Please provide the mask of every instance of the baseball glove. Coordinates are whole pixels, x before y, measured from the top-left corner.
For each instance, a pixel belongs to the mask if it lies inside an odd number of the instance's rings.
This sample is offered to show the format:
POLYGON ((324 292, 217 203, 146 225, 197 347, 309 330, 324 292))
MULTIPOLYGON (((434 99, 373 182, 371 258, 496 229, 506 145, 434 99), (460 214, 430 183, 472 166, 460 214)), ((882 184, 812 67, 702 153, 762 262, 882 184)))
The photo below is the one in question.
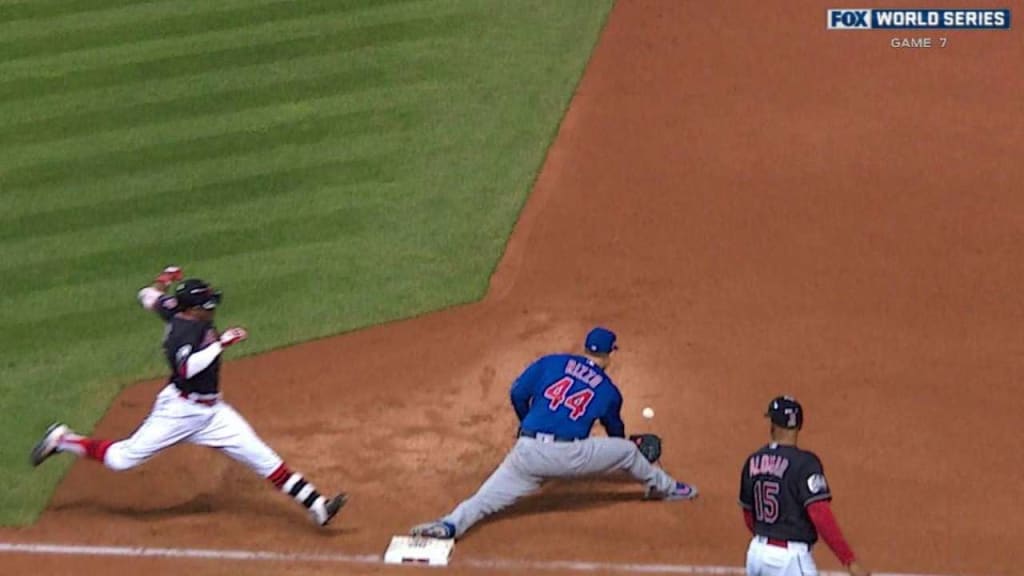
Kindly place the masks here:
POLYGON ((645 433, 645 434, 630 435, 629 440, 633 442, 645 458, 652 463, 656 463, 660 458, 662 451, 662 441, 660 437, 654 434, 645 433))

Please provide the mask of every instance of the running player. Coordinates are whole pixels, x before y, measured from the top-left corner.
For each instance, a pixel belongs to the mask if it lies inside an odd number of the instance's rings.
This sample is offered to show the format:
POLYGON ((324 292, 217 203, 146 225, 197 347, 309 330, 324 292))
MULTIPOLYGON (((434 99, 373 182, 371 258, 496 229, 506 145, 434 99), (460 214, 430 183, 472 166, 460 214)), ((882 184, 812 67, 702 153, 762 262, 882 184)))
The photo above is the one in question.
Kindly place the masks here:
POLYGON ((79 436, 61 423, 52 424, 31 453, 31 462, 36 467, 55 453, 66 452, 92 459, 115 471, 126 470, 141 464, 159 452, 182 441, 216 448, 268 479, 276 488, 289 495, 307 510, 314 523, 321 526, 328 524, 346 502, 345 493, 328 499, 300 474, 291 470, 277 454, 259 438, 243 417, 222 399, 219 386, 219 373, 223 349, 247 339, 247 331, 233 327, 219 334, 212 323, 222 295, 200 279, 188 279, 178 285, 173 295, 164 294, 172 283, 181 279, 181 269, 168 266, 149 287, 139 290, 138 299, 144 308, 156 312, 166 323, 163 347, 171 372, 167 384, 158 395, 152 411, 137 430, 128 438, 117 442, 79 436))

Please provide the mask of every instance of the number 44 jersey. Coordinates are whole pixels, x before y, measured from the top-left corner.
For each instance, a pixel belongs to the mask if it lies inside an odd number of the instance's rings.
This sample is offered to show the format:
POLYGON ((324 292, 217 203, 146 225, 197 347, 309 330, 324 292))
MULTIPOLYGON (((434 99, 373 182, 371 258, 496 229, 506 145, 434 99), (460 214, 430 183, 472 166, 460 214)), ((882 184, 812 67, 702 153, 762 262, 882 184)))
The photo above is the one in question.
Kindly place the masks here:
POLYGON ((512 386, 511 399, 514 408, 521 422, 521 429, 526 432, 550 434, 561 440, 583 439, 589 437, 594 421, 600 421, 610 437, 624 437, 624 425, 621 419, 622 395, 609 377, 596 363, 584 356, 568 354, 542 356, 523 372, 512 386))
POLYGON ((832 496, 826 481, 820 460, 814 453, 792 446, 772 443, 755 452, 746 461, 742 471, 739 500, 742 507, 752 511, 754 518, 754 531, 756 535, 779 540, 803 542, 811 545, 817 541, 818 534, 805 508, 815 502, 832 500, 832 496))

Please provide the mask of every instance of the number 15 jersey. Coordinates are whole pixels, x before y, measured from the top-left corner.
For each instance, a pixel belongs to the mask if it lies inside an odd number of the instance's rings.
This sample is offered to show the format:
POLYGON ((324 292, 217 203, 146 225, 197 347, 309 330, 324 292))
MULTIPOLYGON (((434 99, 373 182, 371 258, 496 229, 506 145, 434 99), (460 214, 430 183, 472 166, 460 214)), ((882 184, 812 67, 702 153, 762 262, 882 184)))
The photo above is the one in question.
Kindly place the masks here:
POLYGON ((790 445, 779 445, 772 442, 747 458, 742 470, 739 499, 740 506, 753 512, 755 534, 772 539, 801 542, 812 544, 818 540, 818 534, 806 510, 807 506, 820 501, 830 501, 832 497, 824 475, 822 464, 815 454, 790 445))

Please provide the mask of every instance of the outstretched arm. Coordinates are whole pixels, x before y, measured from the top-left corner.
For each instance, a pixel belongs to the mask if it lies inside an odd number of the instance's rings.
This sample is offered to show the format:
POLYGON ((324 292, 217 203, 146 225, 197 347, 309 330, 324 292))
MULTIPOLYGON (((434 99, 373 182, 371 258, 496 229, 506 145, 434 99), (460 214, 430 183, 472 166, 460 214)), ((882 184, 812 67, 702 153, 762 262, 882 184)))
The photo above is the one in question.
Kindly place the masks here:
POLYGON ((223 351, 223 347, 219 341, 216 341, 206 347, 193 352, 190 346, 179 349, 177 353, 178 369, 179 376, 185 379, 193 378, 195 375, 209 367, 223 351))
POLYGON ((235 327, 227 330, 219 336, 218 340, 214 341, 203 348, 195 348, 190 344, 182 345, 175 353, 178 374, 185 379, 190 379, 210 366, 220 356, 224 349, 247 339, 247 330, 235 327))
POLYGON ((181 268, 174 266, 169 266, 164 269, 154 280, 150 285, 139 290, 137 297, 142 307, 148 310, 159 312, 164 317, 163 310, 169 308, 171 309, 176 308, 176 303, 168 306, 161 301, 162 298, 166 299, 165 293, 172 283, 181 279, 183 274, 181 268))

